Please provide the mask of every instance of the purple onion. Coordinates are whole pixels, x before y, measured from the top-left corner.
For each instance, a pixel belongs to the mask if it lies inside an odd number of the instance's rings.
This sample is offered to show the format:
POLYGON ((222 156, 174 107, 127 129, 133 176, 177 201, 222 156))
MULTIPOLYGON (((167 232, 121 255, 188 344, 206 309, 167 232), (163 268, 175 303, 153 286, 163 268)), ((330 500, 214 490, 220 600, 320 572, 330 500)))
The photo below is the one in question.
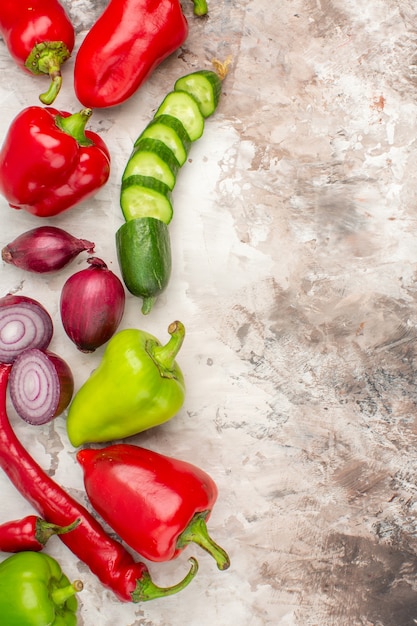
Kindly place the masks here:
POLYGON ((94 252, 94 243, 86 240, 77 238, 60 228, 53 226, 40 226, 22 234, 3 248, 1 253, 3 261, 26 271, 37 273, 45 273, 57 271, 69 264, 81 251, 86 251, 90 254, 94 252))
POLYGON ((50 421, 62 413, 68 406, 73 395, 74 387, 73 375, 67 363, 59 356, 51 352, 34 348, 23 351, 15 360, 11 369, 9 381, 10 398, 17 413, 23 420, 33 425, 41 425, 50 421))
POLYGON ((53 325, 52 318, 43 306, 35 300, 25 296, 8 294, 0 299, 0 363, 12 363, 23 350, 30 348, 46 349, 49 345, 53 334, 53 325))
POLYGON ((81 352, 92 352, 109 340, 116 331, 121 321, 124 312, 125 302, 125 291, 121 281, 107 266, 104 261, 96 257, 90 257, 87 261, 91 266, 74 274, 65 282, 62 289, 60 303, 61 320, 66 333, 81 352))

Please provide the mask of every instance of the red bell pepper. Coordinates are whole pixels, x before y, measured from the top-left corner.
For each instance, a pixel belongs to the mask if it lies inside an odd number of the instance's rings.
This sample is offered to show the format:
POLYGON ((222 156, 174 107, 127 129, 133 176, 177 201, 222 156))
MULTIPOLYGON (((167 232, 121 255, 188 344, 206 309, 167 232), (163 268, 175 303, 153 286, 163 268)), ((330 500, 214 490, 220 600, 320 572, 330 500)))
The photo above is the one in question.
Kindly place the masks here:
POLYGON ((58 0, 1 0, 0 7, 0 33, 12 57, 18 66, 36 75, 41 74, 46 74, 50 76, 51 82, 47 92, 39 96, 41 101, 45 104, 52 104, 59 91, 62 83, 61 66, 70 56, 74 46, 75 36, 74 28, 65 10, 58 0))
POLYGON ((122 443, 108 446, 102 449, 81 449, 76 456, 83 470, 86 492, 93 507, 121 538, 132 548, 144 557, 152 561, 166 561, 174 558, 192 541, 214 556, 220 570, 228 569, 230 562, 227 553, 210 538, 206 524, 217 497, 217 487, 211 477, 199 468, 187 462, 166 456, 134 445, 122 443))
MULTIPOLYGON (((188 24, 181 7, 179 0, 110 0, 105 10, 89 31, 82 42, 75 58, 74 75, 74 88, 79 101, 85 106, 92 108, 111 107, 122 103, 134 93, 160 63, 183 44, 188 34, 188 24)), ((196 14, 204 16, 207 12, 206 0, 193 0, 196 14)))
POLYGON ((41 217, 49 217, 54 216, 72 207, 92 195, 107 182, 110 172, 110 155, 108 149, 100 136, 84 128, 92 112, 89 108, 72 115, 52 108, 32 106, 23 110, 12 122, 0 152, 0 192, 7 200, 12 208, 25 210, 34 215, 41 217))

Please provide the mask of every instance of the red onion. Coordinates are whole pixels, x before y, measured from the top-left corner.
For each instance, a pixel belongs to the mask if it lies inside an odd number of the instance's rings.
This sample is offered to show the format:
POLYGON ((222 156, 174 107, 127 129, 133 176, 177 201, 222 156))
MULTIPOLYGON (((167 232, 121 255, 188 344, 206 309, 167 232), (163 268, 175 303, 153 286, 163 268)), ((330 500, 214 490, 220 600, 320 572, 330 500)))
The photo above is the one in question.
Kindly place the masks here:
POLYGON ((22 234, 3 248, 1 253, 3 261, 24 270, 37 273, 53 272, 61 269, 71 262, 79 253, 85 250, 90 254, 94 252, 94 243, 86 240, 77 238, 60 228, 53 226, 40 226, 22 234))
POLYGON ((8 294, 0 299, 0 363, 12 363, 23 350, 30 348, 46 349, 51 341, 53 332, 53 325, 52 318, 43 306, 35 300, 25 296, 8 294))
POLYGON ((86 261, 92 266, 72 275, 65 283, 61 292, 60 309, 64 330, 80 351, 85 352, 92 352, 111 338, 117 329, 123 316, 125 304, 125 291, 121 281, 107 266, 102 260, 96 257, 91 257, 86 261))
POLYGON ((67 363, 59 356, 51 352, 34 348, 25 350, 17 357, 12 366, 9 381, 10 398, 16 411, 21 418, 32 425, 41 425, 50 421, 62 413, 70 403, 74 389, 74 382, 72 373, 67 363))

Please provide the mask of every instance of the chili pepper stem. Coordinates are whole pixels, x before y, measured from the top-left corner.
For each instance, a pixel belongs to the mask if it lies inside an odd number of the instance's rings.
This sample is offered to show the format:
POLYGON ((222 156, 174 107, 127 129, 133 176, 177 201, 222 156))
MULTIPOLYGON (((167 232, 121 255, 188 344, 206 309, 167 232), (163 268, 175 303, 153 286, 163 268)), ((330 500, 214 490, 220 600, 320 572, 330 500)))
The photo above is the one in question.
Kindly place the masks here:
POLYGON ((177 584, 166 588, 158 587, 152 580, 148 572, 144 572, 140 580, 137 581, 137 586, 135 590, 132 594, 132 598, 133 602, 142 602, 159 598, 175 594, 185 588, 195 576, 198 570, 198 562, 193 556, 188 560, 191 564, 190 569, 186 576, 177 584))
POLYGON ((208 12, 208 8, 206 0, 193 0, 194 8, 194 14, 198 16, 203 16, 207 14, 208 12))
POLYGON ((88 138, 85 133, 85 127, 92 114, 92 109, 86 108, 67 117, 59 115, 55 116, 55 123, 61 130, 75 139, 80 146, 88 146, 93 145, 93 141, 88 138))
POLYGON ((38 519, 36 526, 36 538, 41 544, 45 545, 49 538, 53 535, 60 535, 69 532, 77 527, 81 520, 77 519, 72 523, 65 526, 61 526, 51 523, 47 522, 42 519, 38 519))
POLYGON ((176 546, 179 549, 192 542, 198 545, 214 557, 218 568, 223 571, 227 569, 230 565, 230 560, 226 551, 213 541, 208 532, 206 524, 206 519, 209 511, 204 511, 202 512, 196 513, 186 528, 177 539, 176 546))
POLYGON ((50 593, 51 598, 56 605, 61 606, 69 599, 77 593, 83 590, 83 584, 81 580, 76 580, 66 587, 58 588, 53 589, 50 593))
POLYGON ((169 376, 169 373, 173 370, 176 357, 183 343, 185 335, 185 326, 179 321, 175 321, 170 324, 168 328, 168 332, 171 336, 169 341, 165 345, 151 344, 147 344, 147 350, 159 369, 162 376, 169 376))
POLYGON ((35 45, 32 51, 28 57, 25 63, 26 68, 34 74, 47 74, 51 77, 51 82, 47 91, 38 97, 44 104, 48 105, 53 103, 59 92, 62 84, 61 65, 70 57, 70 53, 66 45, 60 41, 55 42, 43 42, 35 45))

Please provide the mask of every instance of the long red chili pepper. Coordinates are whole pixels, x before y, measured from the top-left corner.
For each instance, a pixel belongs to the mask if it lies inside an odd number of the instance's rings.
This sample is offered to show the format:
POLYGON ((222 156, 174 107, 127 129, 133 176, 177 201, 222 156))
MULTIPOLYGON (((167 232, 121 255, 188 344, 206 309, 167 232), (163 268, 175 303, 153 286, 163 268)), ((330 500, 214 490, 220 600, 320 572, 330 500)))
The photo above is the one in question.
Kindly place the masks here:
POLYGON ((62 83, 61 66, 70 56, 74 46, 75 38, 74 28, 64 8, 58 0, 0 0, 0 33, 12 57, 18 66, 34 74, 45 74, 50 76, 51 82, 47 92, 38 96, 44 104, 51 104, 57 96, 62 83))
POLYGON ((84 562, 99 579, 103 585, 111 589, 121 601, 134 602, 145 601, 173 594, 183 589, 194 577, 198 568, 197 560, 190 558, 191 567, 184 579, 174 586, 161 588, 154 584, 145 563, 136 562, 127 550, 118 542, 110 537, 95 518, 48 476, 34 460, 15 435, 8 418, 6 407, 6 394, 11 364, 0 364, 0 465, 14 485, 19 491, 47 521, 60 525, 70 524, 76 519, 80 520, 78 526, 68 534, 60 535, 60 539, 78 558, 84 562))
POLYGON ((0 525, 0 550, 4 552, 9 552, 13 553, 23 551, 41 551, 51 536, 58 535, 72 531, 78 524, 80 520, 76 520, 72 524, 65 526, 60 526, 50 523, 35 515, 29 515, 23 518, 6 522, 0 525))

